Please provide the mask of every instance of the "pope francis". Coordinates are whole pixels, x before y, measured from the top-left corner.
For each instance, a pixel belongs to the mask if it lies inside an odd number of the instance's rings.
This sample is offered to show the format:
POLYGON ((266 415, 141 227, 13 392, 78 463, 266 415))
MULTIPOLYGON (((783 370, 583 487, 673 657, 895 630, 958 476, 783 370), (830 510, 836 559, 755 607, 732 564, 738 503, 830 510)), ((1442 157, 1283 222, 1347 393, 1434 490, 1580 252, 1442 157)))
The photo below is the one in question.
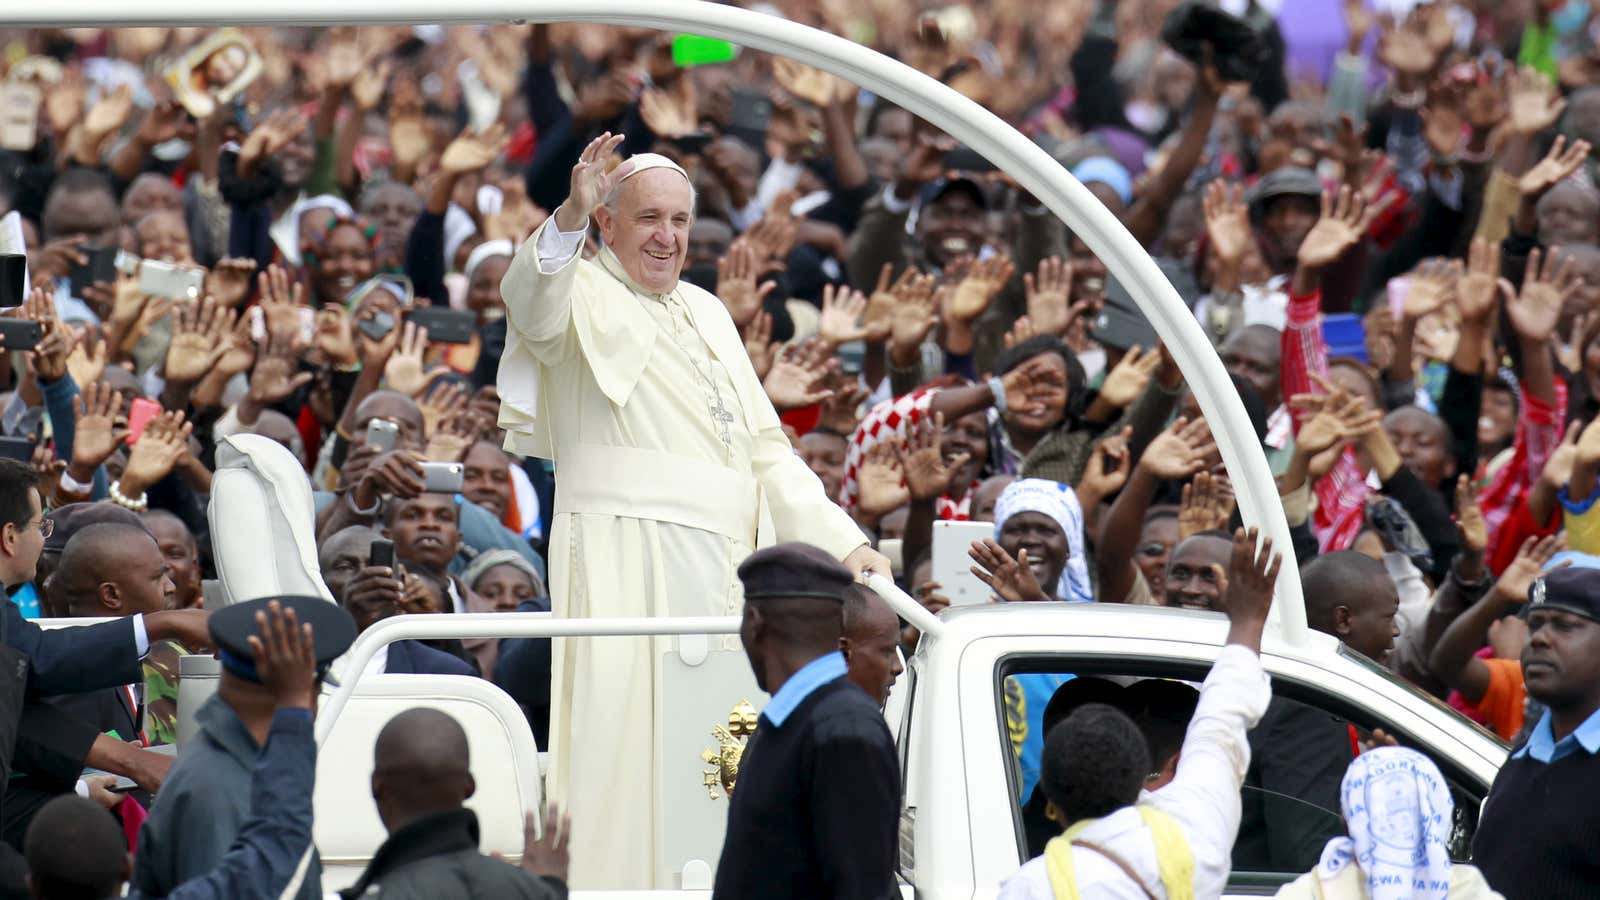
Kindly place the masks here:
MULTIPOLYGON (((508 450, 555 460, 557 485, 549 559, 554 614, 567 617, 740 615, 743 594, 735 568, 753 549, 780 541, 802 541, 821 547, 857 572, 890 568, 792 450, 727 310, 714 295, 679 279, 694 213, 694 192, 684 169, 659 154, 639 154, 608 171, 608 161, 623 138, 607 133, 588 144, 573 169, 568 198, 518 251, 501 284, 510 326, 498 383, 508 450), (591 262, 580 257, 591 214, 605 245, 591 262)), ((592 638, 554 641, 548 790, 572 815, 571 883, 578 889, 643 889, 657 881, 660 761, 652 758, 662 724, 656 704, 657 659, 665 644, 649 638, 592 638)))

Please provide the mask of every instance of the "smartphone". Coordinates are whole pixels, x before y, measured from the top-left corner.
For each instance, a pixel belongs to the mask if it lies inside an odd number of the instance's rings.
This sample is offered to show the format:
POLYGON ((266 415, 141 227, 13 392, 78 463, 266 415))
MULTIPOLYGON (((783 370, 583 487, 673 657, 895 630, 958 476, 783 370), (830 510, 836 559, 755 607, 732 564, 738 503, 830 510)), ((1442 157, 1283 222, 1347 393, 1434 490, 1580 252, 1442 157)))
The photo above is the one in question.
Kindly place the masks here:
POLYGON ((704 132, 694 132, 670 139, 670 143, 685 154, 695 155, 703 153, 705 149, 712 141, 712 136, 704 132))
POLYGON ((763 91, 751 88, 735 88, 732 92, 732 109, 730 127, 734 130, 765 134, 772 110, 772 102, 763 91))
POLYGON ((154 260, 143 260, 138 267, 138 282, 140 292, 150 296, 183 301, 192 301, 199 298, 204 279, 205 271, 154 260))
POLYGON ((391 421, 378 418, 370 420, 365 433, 365 444, 375 448, 380 454, 393 450, 396 444, 398 432, 398 425, 391 421))
POLYGON ((26 254, 0 252, 0 308, 9 309, 19 306, 27 299, 26 254))
POLYGON ((426 462, 421 464, 424 474, 424 488, 427 493, 459 493, 464 485, 464 465, 459 463, 426 462))
POLYGON ((43 326, 37 321, 29 319, 2 317, 0 321, 0 349, 8 351, 28 351, 36 348, 42 337, 43 326))
POLYGON ((151 420, 160 415, 163 410, 161 403, 144 398, 135 398, 131 404, 128 416, 128 429, 127 442, 130 446, 136 443, 151 420))
POLYGON ((730 62, 737 56, 738 47, 728 41, 687 34, 680 34, 674 38, 671 47, 673 63, 680 67, 685 67, 730 62))
POLYGON ((949 598, 952 606, 978 605, 991 602, 994 592, 971 572, 973 565, 970 555, 971 543, 995 537, 993 523, 949 521, 935 521, 932 530, 932 578, 941 585, 943 595, 949 598))
POLYGON ((117 275, 116 260, 120 250, 116 247, 96 247, 84 246, 82 250, 89 260, 84 264, 76 267, 69 273, 69 286, 72 296, 82 299, 84 289, 97 283, 114 283, 117 275))
POLYGON ((384 311, 378 311, 371 316, 357 321, 357 328, 370 339, 376 341, 382 341, 393 329, 395 325, 395 320, 392 314, 384 311))
POLYGON ((24 437, 0 437, 0 458, 16 460, 26 463, 31 463, 36 444, 34 440, 24 437))
POLYGON ((12 80, 0 87, 0 149, 24 152, 32 150, 37 142, 39 110, 43 100, 43 91, 38 85, 28 82, 12 80))
POLYGON ((394 544, 391 540, 383 539, 376 539, 371 542, 370 547, 368 565, 376 567, 387 567, 392 568, 394 564, 394 544))
MULTIPOLYGON (((315 311, 308 307, 300 307, 299 311, 301 323, 302 340, 308 345, 313 342, 315 329, 315 311)), ((267 336, 264 315, 260 306, 255 306, 250 309, 252 339, 258 343, 264 342, 267 336)))
POLYGON ((469 344, 476 334, 477 328, 476 316, 472 312, 438 307, 419 307, 410 311, 406 316, 407 320, 428 331, 428 340, 432 343, 457 344, 469 344))

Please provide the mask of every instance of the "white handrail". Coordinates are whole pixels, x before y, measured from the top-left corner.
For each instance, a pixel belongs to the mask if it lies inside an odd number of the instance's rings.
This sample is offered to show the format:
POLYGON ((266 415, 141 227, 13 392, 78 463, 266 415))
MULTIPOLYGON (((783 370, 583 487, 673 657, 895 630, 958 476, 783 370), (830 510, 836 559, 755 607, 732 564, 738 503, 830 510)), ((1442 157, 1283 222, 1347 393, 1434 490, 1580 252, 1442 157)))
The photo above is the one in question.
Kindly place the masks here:
MULTIPOLYGON (((1243 521, 1261 528, 1292 561, 1292 544, 1272 473, 1240 399, 1198 322, 1148 254, 1117 219, 1054 159, 1001 119, 945 85, 905 65, 849 40, 774 16, 696 0, 460 0, 443 6, 432 0, 255 0, 199 5, 190 0, 59 0, 48 4, 7 3, 0 11, 0 25, 61 27, 126 25, 540 22, 583 22, 691 31, 788 57, 836 74, 903 107, 966 144, 1017 181, 1079 236, 1128 290, 1172 353, 1205 414, 1231 476, 1243 521)), ((1305 633, 1305 610, 1297 567, 1288 564, 1279 576, 1274 614, 1284 640, 1299 644, 1305 633)))
POLYGON ((326 739, 368 665, 379 649, 400 640, 488 638, 515 638, 737 634, 741 620, 737 617, 579 618, 558 618, 549 613, 524 612, 520 613, 483 613, 393 616, 376 622, 361 633, 346 655, 340 687, 320 702, 316 719, 316 739, 320 745, 326 739))
POLYGON ((925 634, 936 635, 942 631, 944 623, 920 603, 901 590, 892 580, 875 573, 868 573, 865 578, 865 583, 883 598, 897 615, 925 634))

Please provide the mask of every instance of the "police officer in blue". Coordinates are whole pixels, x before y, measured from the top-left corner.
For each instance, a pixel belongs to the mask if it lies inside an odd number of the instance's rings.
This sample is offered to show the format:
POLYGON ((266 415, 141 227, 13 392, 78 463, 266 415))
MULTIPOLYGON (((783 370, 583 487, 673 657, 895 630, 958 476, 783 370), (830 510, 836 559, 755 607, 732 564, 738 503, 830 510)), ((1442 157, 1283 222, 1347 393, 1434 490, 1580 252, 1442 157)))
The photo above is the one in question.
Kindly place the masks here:
MULTIPOLYGON (((141 831, 134 871, 134 888, 150 896, 167 896, 186 882, 211 874, 222 862, 256 808, 252 805, 252 772, 257 768, 279 713, 278 696, 256 664, 255 635, 260 626, 257 617, 266 601, 257 600, 225 607, 212 614, 209 628, 223 668, 217 691, 198 711, 199 734, 186 745, 157 798, 141 831)), ((355 638, 355 625, 345 610, 317 597, 284 597, 275 602, 294 610, 298 620, 312 626, 316 672, 312 690, 314 696, 326 678, 327 665, 346 651, 355 638)), ((316 900, 322 896, 320 863, 313 850, 297 897, 316 900)))
POLYGON ((740 636, 759 687, 772 695, 744 752, 731 802, 726 837, 715 881, 713 898, 832 898, 836 900, 882 900, 894 896, 900 790, 899 760, 877 702, 849 679, 840 646, 845 595, 853 574, 821 548, 788 542, 755 552, 737 570, 746 594, 740 636))
POLYGON ((1566 553, 1555 559, 1570 558, 1571 567, 1551 570, 1531 582, 1526 613, 1530 635, 1521 657, 1527 695, 1547 707, 1524 743, 1514 749, 1497 776, 1486 801, 1472 847, 1474 862, 1492 887, 1509 899, 1591 896, 1600 880, 1600 579, 1599 560, 1585 554, 1566 553))
MULTIPOLYGON (((227 852, 211 871, 182 883, 165 895, 170 900, 267 900, 280 897, 300 873, 301 861, 312 849, 312 800, 315 770, 313 711, 326 651, 349 643, 354 630, 340 609, 316 598, 253 601, 227 608, 211 620, 226 636, 218 644, 249 658, 252 672, 272 700, 273 710, 266 741, 249 786, 249 814, 227 852)), ((30 889, 37 898, 64 896, 106 898, 119 896, 130 867, 121 830, 102 807, 71 794, 49 802, 34 819, 24 844, 30 871, 30 889)), ((145 896, 136 890, 129 897, 145 896)))

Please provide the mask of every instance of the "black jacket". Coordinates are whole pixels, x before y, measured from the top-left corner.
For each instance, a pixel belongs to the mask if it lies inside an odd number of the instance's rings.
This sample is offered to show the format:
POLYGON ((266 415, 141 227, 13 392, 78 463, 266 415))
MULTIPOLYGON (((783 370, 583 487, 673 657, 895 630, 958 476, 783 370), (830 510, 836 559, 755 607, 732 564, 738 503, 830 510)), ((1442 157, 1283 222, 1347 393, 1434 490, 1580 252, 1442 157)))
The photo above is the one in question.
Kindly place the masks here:
POLYGON ((470 900, 481 897, 502 900, 565 900, 568 888, 558 879, 537 876, 507 862, 482 854, 479 850, 479 829, 475 813, 464 808, 421 818, 391 833, 356 883, 339 894, 345 900, 368 896, 389 900, 470 900))
POLYGON ((730 808, 727 832, 713 892, 715 900, 827 898, 831 900, 886 900, 897 895, 895 872, 901 794, 898 754, 878 706, 844 675, 815 689, 776 727, 764 714, 744 753, 730 808))

